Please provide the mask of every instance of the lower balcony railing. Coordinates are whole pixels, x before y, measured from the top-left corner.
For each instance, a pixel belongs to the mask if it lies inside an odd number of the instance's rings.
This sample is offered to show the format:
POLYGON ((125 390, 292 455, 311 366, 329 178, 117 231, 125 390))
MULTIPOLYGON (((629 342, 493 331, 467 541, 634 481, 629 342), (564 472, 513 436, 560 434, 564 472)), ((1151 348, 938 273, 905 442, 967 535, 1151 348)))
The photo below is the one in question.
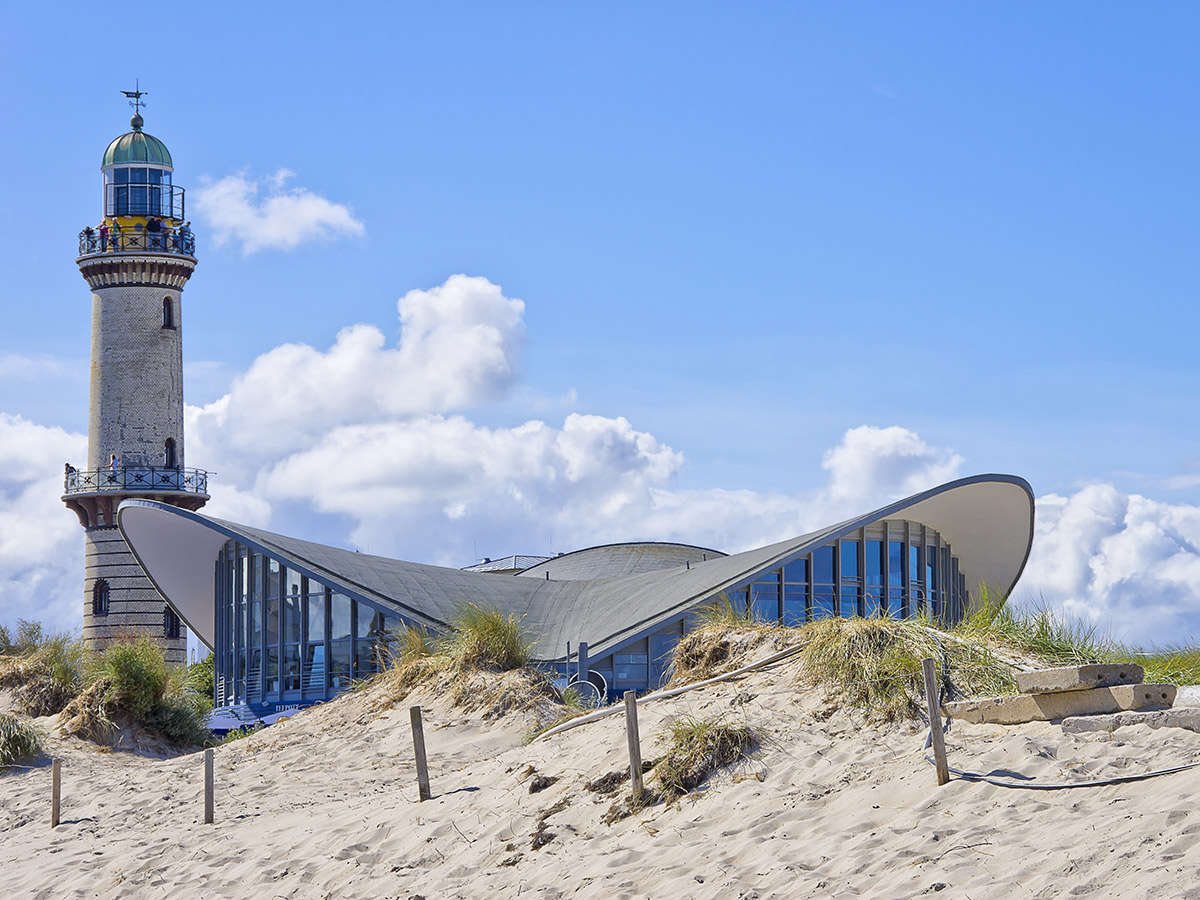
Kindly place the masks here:
POLYGON ((64 494, 92 493, 108 491, 177 491, 202 494, 207 494, 207 484, 208 472, 203 470, 166 467, 112 466, 96 470, 79 470, 67 465, 64 494))

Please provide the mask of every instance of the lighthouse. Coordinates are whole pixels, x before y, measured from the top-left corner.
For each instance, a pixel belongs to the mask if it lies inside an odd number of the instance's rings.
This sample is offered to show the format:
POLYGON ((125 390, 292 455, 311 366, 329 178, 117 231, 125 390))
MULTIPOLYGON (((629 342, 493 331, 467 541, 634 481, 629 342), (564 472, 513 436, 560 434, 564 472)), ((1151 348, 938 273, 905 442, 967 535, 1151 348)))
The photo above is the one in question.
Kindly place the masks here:
POLYGON ((207 503, 207 472, 185 467, 182 349, 182 291, 197 265, 194 239, 187 221, 184 189, 174 183, 173 158, 164 143, 143 130, 142 91, 127 92, 135 109, 128 132, 110 141, 101 161, 102 189, 100 219, 80 232, 77 265, 91 292, 91 359, 87 462, 82 467, 66 464, 63 501, 77 515, 85 533, 83 636, 89 648, 100 650, 117 638, 145 635, 163 644, 169 663, 186 663, 186 625, 154 586, 117 529, 116 510, 122 501, 132 498, 151 499, 193 511, 207 503))

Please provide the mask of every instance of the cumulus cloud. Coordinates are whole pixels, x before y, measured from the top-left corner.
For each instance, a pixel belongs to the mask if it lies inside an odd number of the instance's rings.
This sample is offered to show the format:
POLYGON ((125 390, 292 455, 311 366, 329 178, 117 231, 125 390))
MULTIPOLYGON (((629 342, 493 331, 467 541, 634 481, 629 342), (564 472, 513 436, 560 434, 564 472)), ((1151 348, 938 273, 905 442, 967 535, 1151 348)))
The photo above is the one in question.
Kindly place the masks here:
POLYGON ((327 351, 300 344, 284 344, 262 355, 233 384, 228 394, 201 408, 188 408, 189 459, 204 460, 236 481, 293 452, 307 448, 333 428, 345 425, 385 422, 410 416, 465 408, 503 396, 517 377, 524 333, 522 300, 505 297, 500 287, 483 278, 456 275, 431 290, 410 290, 397 303, 400 331, 397 346, 390 347, 378 327, 362 324, 345 327, 327 351))
POLYGON ((963 459, 953 451, 930 447, 913 432, 898 426, 882 427, 864 425, 847 430, 839 444, 824 454, 822 465, 830 474, 831 480, 828 490, 831 499, 839 503, 873 502, 879 498, 894 499, 910 495, 952 479, 958 475, 963 459))
POLYGON ((1067 496, 1051 494, 1038 499, 1034 549, 1017 593, 1021 600, 1042 602, 1070 617, 1089 621, 1124 641, 1147 643, 1200 640, 1200 506, 1168 504, 1121 491, 1109 484, 1094 484, 1067 496))
POLYGON ((365 233, 364 226, 347 206, 333 202, 302 187, 288 187, 287 183, 295 174, 286 169, 280 169, 273 175, 256 180, 243 173, 203 182, 193 193, 192 207, 198 218, 212 229, 216 247, 232 242, 240 244, 243 254, 247 255, 266 249, 290 250, 314 240, 326 241, 343 236, 359 236, 365 233))
POLYGON ((86 450, 86 437, 60 429, 41 426, 21 417, 0 413, 0 623, 22 618, 39 620, 57 630, 78 628, 82 611, 83 537, 78 520, 59 500, 63 487, 63 463, 82 460, 86 450))

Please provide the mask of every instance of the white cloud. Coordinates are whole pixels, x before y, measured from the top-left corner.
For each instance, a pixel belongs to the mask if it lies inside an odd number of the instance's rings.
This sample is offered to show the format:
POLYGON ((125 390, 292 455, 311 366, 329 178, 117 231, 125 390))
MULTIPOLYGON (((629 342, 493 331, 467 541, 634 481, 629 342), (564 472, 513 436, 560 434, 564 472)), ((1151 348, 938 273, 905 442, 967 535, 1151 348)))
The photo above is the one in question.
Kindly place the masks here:
POLYGON ((1037 500, 1037 522, 1034 549, 1016 595, 1025 600, 1033 598, 1063 612, 1066 616, 1090 621, 1119 639, 1145 644, 1200 640, 1200 506, 1169 504, 1122 492, 1110 484, 1094 484, 1069 496, 1047 495, 1037 500))
POLYGON ((214 244, 219 247, 231 241, 239 243, 243 253, 247 255, 266 249, 290 250, 314 240, 326 241, 343 236, 359 236, 365 233, 364 226, 347 206, 333 202, 302 187, 287 188, 286 182, 295 174, 286 169, 279 169, 276 173, 256 181, 241 173, 203 182, 193 193, 192 207, 198 218, 212 229, 214 244))
POLYGON ((824 454, 822 465, 830 474, 829 497, 841 504, 867 503, 873 505, 881 498, 897 499, 950 480, 957 476, 963 461, 962 457, 952 451, 930 447, 915 433, 897 426, 883 427, 865 425, 847 430, 841 443, 824 454))
POLYGON ((82 460, 86 450, 86 437, 57 428, 47 428, 17 416, 0 413, 0 622, 11 622, 19 618, 39 620, 55 629, 76 629, 81 621, 83 589, 83 532, 75 516, 62 504, 63 464, 82 460))
POLYGON ((524 340, 523 301, 505 297, 500 287, 481 277, 455 275, 433 290, 408 292, 397 303, 400 333, 397 347, 388 347, 382 331, 364 323, 343 328, 327 352, 302 344, 284 344, 259 357, 234 383, 228 394, 201 408, 188 407, 188 459, 220 471, 226 479, 241 483, 260 468, 309 446, 337 426, 382 422, 404 417, 460 409, 501 397, 513 383, 519 370, 519 351, 524 340))

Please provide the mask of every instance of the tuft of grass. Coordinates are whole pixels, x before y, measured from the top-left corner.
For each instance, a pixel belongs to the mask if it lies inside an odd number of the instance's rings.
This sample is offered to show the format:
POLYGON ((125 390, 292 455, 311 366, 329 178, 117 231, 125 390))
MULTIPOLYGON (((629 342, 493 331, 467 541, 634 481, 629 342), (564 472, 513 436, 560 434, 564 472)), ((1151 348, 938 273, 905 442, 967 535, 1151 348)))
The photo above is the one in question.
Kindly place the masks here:
POLYGON ((33 723, 22 720, 15 716, 0 712, 0 766, 7 766, 38 755, 42 748, 42 736, 40 731, 33 723))
POLYGON ((405 625, 395 632, 395 639, 391 642, 390 649, 392 660, 402 665, 406 665, 432 656, 435 649, 435 641, 428 629, 420 625, 405 625))
POLYGON ((654 769, 664 797, 668 799, 685 794, 695 789, 716 771, 743 758, 755 743, 753 732, 745 724, 733 724, 723 720, 702 719, 694 716, 683 716, 672 721, 667 727, 667 750, 654 769))
POLYGON ((45 634, 38 625, 35 632, 30 628, 18 629, 25 636, 20 655, 0 656, 0 686, 13 688, 14 698, 22 712, 34 717, 52 715, 61 711, 83 688, 84 651, 81 639, 65 633, 45 634))
POLYGON ((1167 683, 1179 685, 1200 685, 1200 648, 1193 646, 1169 646, 1149 652, 1134 652, 1129 656, 1145 669, 1145 681, 1149 683, 1167 683))
POLYGON ((979 591, 981 599, 979 609, 954 628, 952 633, 969 640, 992 642, 1032 656, 1045 666, 1065 666, 1114 661, 1123 657, 1127 659, 1130 651, 1109 638, 1098 634, 1096 626, 1080 620, 1066 618, 1052 611, 1044 601, 1025 608, 1014 608, 1003 595, 981 584, 979 591))
POLYGON ((883 619, 838 619, 822 620, 804 627, 808 643, 800 655, 805 677, 812 682, 826 685, 835 704, 863 709, 871 720, 890 721, 919 716, 924 707, 921 659, 933 657, 946 698, 1014 692, 1015 686, 1011 667, 994 656, 985 645, 965 640, 942 640, 934 630, 918 621, 883 619))
POLYGON ((441 653, 450 658, 459 669, 470 669, 500 672, 525 668, 529 662, 532 643, 515 614, 505 615, 496 608, 480 606, 473 603, 466 603, 459 606, 451 620, 452 630, 444 640, 441 653))

